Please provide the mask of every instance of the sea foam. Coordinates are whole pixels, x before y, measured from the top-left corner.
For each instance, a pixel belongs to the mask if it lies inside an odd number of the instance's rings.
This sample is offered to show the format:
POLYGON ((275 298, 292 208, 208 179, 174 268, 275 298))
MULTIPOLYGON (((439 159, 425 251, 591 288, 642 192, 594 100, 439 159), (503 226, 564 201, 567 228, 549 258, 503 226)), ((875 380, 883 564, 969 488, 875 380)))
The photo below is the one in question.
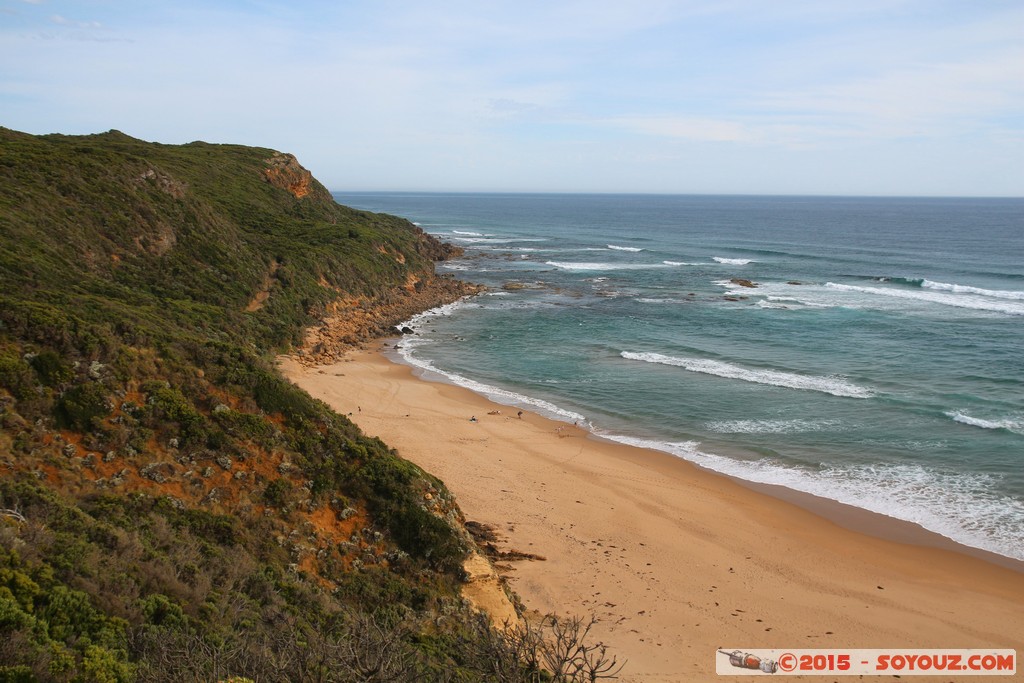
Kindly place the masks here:
POLYGON ((862 293, 936 304, 967 309, 1001 313, 1009 315, 1024 315, 1024 303, 1015 303, 1008 301, 994 301, 988 297, 972 295, 950 294, 938 292, 920 291, 881 287, 866 287, 829 282, 824 286, 837 291, 862 293))
POLYGON ((692 303, 692 301, 684 299, 670 298, 639 297, 634 300, 639 303, 652 304, 683 304, 692 303))
POLYGON ((655 353, 639 353, 624 351, 619 355, 626 359, 679 367, 695 372, 755 383, 795 389, 816 391, 842 397, 861 398, 870 398, 873 394, 869 389, 853 384, 838 376, 810 376, 775 370, 759 369, 750 369, 717 360, 673 357, 655 353))
POLYGON ((984 429, 1001 430, 1005 430, 1019 434, 1024 434, 1024 416, 1014 417, 1008 417, 1000 419, 984 419, 971 416, 959 411, 949 411, 944 414, 957 422, 968 425, 984 429))
POLYGON ((785 434, 827 431, 835 431, 841 428, 841 420, 813 420, 799 419, 777 420, 760 420, 744 419, 742 420, 729 420, 708 422, 704 427, 715 432, 729 434, 785 434))
POLYGON ((471 244, 479 244, 483 245, 494 244, 503 244, 525 242, 543 242, 548 241, 547 238, 506 237, 494 237, 496 236, 482 237, 457 237, 451 238, 455 241, 471 244))
POLYGON ((1024 300, 1024 291, 1004 290, 994 290, 959 284, 935 282, 926 279, 921 281, 921 288, 952 292, 958 294, 970 294, 995 298, 1014 300, 1024 300))
POLYGON ((618 270, 636 270, 660 268, 667 267, 663 264, 630 264, 598 262, 573 262, 547 261, 546 265, 552 266, 563 270, 574 271, 595 271, 618 270))
POLYGON ((641 248, 633 247, 619 246, 611 244, 607 244, 608 249, 629 252, 640 252, 644 250, 641 248))
POLYGON ((751 259, 733 258, 717 257, 713 257, 714 261, 722 264, 731 265, 746 265, 750 263, 755 262, 751 259))

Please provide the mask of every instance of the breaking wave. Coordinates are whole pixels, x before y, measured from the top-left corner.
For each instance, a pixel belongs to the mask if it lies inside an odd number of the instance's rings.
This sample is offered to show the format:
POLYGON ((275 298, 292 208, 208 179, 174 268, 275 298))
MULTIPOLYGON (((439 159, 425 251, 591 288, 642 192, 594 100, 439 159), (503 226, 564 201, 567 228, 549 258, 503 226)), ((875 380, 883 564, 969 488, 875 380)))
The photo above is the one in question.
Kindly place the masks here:
POLYGON ((732 420, 714 421, 706 423, 705 427, 714 432, 726 434, 787 434, 835 430, 841 427, 841 420, 810 420, 800 419, 778 420, 760 420, 742 419, 740 420, 732 420))
POLYGON ((816 391, 842 397, 861 398, 870 398, 873 394, 869 389, 853 384, 838 376, 810 376, 774 370, 750 369, 716 360, 673 357, 655 353, 637 353, 624 351, 619 355, 626 359, 679 367, 695 372, 755 383, 795 389, 816 391))
POLYGON ((564 270, 573 271, 594 271, 617 270, 634 270, 658 268, 662 268, 667 267, 663 264, 630 264, 598 262, 572 262, 548 261, 545 264, 551 266, 564 270))
POLYGON ((940 292, 919 291, 882 287, 866 287, 828 282, 825 286, 836 291, 855 292, 924 302, 960 308, 1001 313, 1009 315, 1024 315, 1024 303, 1015 303, 1007 301, 995 301, 987 297, 972 295, 949 294, 940 292))
POLYGON ((1002 299, 1017 300, 1024 300, 1024 291, 1002 290, 993 290, 964 285, 935 282, 927 280, 922 280, 920 287, 928 289, 952 292, 958 294, 967 294, 983 296, 1002 299))
POLYGON ((1019 434, 1024 434, 1024 416, 1013 418, 1010 417, 1006 418, 989 420, 970 416, 960 411, 949 411, 944 414, 957 422, 968 425, 984 429, 1001 430, 1005 430, 1019 434))
POLYGON ((470 237, 454 237, 453 240, 470 244, 502 244, 522 242, 545 242, 548 238, 526 238, 504 237, 487 237, 483 236, 477 237, 470 237))
POLYGON ((997 290, 953 283, 937 282, 922 278, 888 277, 874 277, 875 281, 888 283, 899 284, 926 289, 957 294, 965 294, 1012 300, 1024 300, 1024 291, 1014 290, 997 290))

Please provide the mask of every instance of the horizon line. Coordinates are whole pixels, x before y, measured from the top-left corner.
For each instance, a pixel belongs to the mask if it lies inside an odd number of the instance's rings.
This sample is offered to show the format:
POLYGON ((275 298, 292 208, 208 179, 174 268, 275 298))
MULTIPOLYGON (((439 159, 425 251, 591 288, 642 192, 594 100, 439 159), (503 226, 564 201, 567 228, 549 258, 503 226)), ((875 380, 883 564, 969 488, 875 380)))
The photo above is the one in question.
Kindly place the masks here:
POLYGON ((791 198, 882 199, 981 199, 1004 200, 1024 200, 1024 195, 972 195, 940 194, 867 194, 801 193, 714 192, 652 192, 630 191, 591 191, 577 190, 573 191, 547 190, 427 190, 405 189, 375 190, 351 190, 329 189, 330 194, 408 194, 431 195, 508 195, 594 196, 704 197, 791 198))

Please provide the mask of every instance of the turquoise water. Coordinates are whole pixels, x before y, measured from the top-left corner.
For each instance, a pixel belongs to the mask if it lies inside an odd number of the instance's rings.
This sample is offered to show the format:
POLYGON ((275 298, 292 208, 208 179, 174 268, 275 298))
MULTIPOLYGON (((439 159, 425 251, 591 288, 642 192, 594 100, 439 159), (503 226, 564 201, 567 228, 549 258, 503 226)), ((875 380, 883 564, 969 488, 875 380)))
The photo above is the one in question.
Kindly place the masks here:
POLYGON ((583 195, 337 194, 338 201, 359 208, 405 216, 436 236, 466 248, 466 257, 438 268, 491 288, 489 293, 413 320, 417 334, 402 341, 405 360, 511 404, 527 405, 568 421, 578 421, 606 437, 663 450, 718 471, 756 482, 779 484, 920 524, 961 543, 1024 560, 1024 200, 583 195), (731 282, 733 278, 751 280, 755 289, 731 282))

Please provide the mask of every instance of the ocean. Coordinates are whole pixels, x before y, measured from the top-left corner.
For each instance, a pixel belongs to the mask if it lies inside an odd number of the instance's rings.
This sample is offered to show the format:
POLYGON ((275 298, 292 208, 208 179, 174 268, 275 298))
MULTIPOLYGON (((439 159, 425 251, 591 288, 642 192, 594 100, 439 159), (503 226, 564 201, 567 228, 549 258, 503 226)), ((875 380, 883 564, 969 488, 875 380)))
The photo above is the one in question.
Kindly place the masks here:
POLYGON ((1024 561, 1024 199, 864 198, 626 195, 336 193, 336 200, 352 207, 404 216, 435 236, 465 248, 465 257, 439 265, 438 270, 490 287, 487 293, 419 316, 408 323, 417 333, 401 340, 403 361, 498 400, 583 425, 604 438, 660 450, 746 481, 780 485, 918 524, 959 543, 1024 561))

